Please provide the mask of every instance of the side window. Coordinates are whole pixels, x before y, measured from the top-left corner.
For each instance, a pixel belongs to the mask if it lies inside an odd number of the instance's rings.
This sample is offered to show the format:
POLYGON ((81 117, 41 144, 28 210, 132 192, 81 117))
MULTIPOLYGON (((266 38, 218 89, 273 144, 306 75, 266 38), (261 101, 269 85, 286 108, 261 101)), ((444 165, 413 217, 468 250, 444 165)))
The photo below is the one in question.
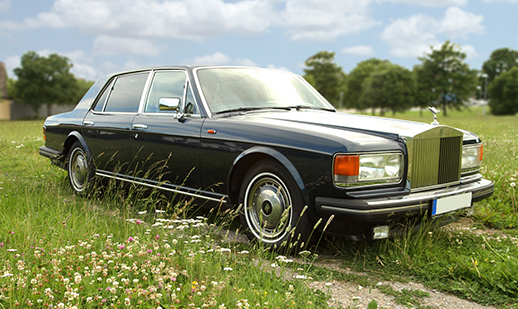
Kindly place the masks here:
POLYGON ((97 102, 93 110, 97 112, 102 112, 103 110, 103 108, 109 93, 110 93, 112 89, 113 81, 109 83, 109 84, 104 90, 101 96, 97 102))
POLYGON ((198 108, 197 107, 195 103, 195 100, 190 87, 188 85, 187 89, 185 106, 184 111, 185 114, 199 114, 198 108))
POLYGON ((182 71, 159 71, 155 73, 149 92, 144 111, 148 113, 156 113, 160 112, 162 113, 171 112, 175 113, 175 110, 159 110, 159 100, 162 98, 175 98, 180 99, 180 107, 184 97, 184 91, 186 83, 186 74, 182 71))
POLYGON ((148 76, 148 72, 136 74, 119 76, 114 82, 111 93, 106 104, 105 111, 108 112, 137 112, 139 107, 141 96, 148 76))

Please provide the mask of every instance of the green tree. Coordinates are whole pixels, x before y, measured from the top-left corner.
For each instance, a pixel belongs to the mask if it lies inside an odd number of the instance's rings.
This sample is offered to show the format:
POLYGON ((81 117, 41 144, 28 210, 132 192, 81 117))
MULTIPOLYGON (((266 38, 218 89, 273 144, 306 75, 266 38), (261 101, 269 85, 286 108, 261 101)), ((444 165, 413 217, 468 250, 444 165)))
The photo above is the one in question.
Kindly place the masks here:
POLYGON ((515 67, 510 70, 500 75, 494 80, 489 88, 489 93, 491 97, 489 104, 492 113, 496 115, 512 115, 518 113, 518 67, 515 67))
POLYGON ((431 49, 431 53, 418 59, 422 62, 422 68, 433 77, 430 91, 435 93, 439 102, 442 106, 443 112, 446 117, 447 113, 447 108, 452 107, 458 109, 463 106, 465 101, 472 95, 476 88, 477 78, 476 71, 469 68, 469 65, 464 62, 466 54, 461 51, 458 45, 452 44, 448 40, 437 50, 431 49))
POLYGON ((416 65, 413 69, 414 76, 415 82, 415 102, 414 106, 419 107, 421 116, 422 116, 422 111, 427 107, 433 105, 437 98, 435 91, 433 87, 434 76, 432 76, 431 72, 424 69, 422 65, 416 65))
POLYGON ((37 112, 43 104, 47 106, 47 114, 50 114, 50 106, 54 104, 76 104, 79 89, 77 81, 74 76, 70 72, 72 65, 68 58, 60 56, 56 54, 52 54, 47 57, 39 56, 35 51, 29 51, 24 54, 21 59, 21 67, 13 69, 18 78, 15 84, 16 89, 12 92, 16 95, 14 98, 31 106, 37 112))
POLYGON ((488 77, 488 81, 491 82, 501 74, 508 71, 514 67, 518 66, 518 51, 507 48, 501 48, 493 51, 490 56, 488 60, 483 63, 482 70, 488 77))
POLYGON ((373 58, 360 62, 349 74, 347 80, 346 106, 353 108, 358 108, 360 111, 371 106, 363 106, 360 98, 362 95, 364 82, 368 78, 375 72, 384 68, 390 65, 390 62, 386 60, 382 60, 373 58))
POLYGON ((304 62, 307 68, 303 69, 305 73, 304 78, 310 83, 331 103, 336 107, 340 107, 341 99, 346 86, 345 87, 346 76, 342 68, 335 63, 334 60, 335 52, 321 51, 310 57, 304 62))
POLYGON ((390 110, 394 113, 404 111, 412 106, 414 102, 415 82, 411 71, 398 65, 391 64, 386 66, 382 69, 378 69, 367 78, 365 80, 362 86, 362 93, 359 100, 361 105, 365 107, 371 107, 372 109, 379 108, 382 116, 386 110, 390 110))

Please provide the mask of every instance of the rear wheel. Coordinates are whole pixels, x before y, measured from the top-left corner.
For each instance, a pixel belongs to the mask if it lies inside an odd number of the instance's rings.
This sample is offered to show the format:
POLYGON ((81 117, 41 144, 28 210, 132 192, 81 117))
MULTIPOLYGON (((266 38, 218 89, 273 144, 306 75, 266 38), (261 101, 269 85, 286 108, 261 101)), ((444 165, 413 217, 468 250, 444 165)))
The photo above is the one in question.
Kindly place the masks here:
POLYGON ((272 248, 279 248, 291 244, 299 247, 302 242, 306 242, 310 232, 310 221, 306 212, 301 216, 304 206, 304 202, 300 190, 291 176, 286 169, 274 161, 264 160, 255 164, 248 172, 244 178, 240 193, 240 200, 243 206, 243 212, 240 217, 242 224, 247 228, 247 235, 250 239, 259 241, 272 248))
POLYGON ((79 142, 75 142, 72 146, 69 153, 67 162, 67 167, 69 179, 70 184, 75 192, 80 195, 85 195, 91 187, 93 177, 94 173, 91 162, 87 156, 86 152, 82 146, 79 142))

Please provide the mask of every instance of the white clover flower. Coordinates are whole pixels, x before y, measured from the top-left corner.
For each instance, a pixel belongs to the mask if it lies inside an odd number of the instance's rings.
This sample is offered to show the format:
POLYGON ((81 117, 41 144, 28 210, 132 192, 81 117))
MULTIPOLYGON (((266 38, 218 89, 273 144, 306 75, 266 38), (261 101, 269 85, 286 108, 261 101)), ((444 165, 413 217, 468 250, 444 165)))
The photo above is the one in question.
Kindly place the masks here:
POLYGON ((225 271, 231 271, 234 269, 230 267, 226 267, 222 269, 225 271))
POLYGON ((513 182, 509 185, 513 188, 517 185, 515 184, 517 183, 513 182))

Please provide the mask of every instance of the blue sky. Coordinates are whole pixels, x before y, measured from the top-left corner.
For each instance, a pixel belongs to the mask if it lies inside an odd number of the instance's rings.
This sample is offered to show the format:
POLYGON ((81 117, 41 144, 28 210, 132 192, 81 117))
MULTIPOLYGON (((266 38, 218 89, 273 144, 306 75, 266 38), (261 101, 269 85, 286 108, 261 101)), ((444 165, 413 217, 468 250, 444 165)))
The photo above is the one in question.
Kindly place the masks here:
POLYGON ((27 51, 32 50, 44 55, 55 53, 68 57, 74 65, 72 71, 77 77, 93 80, 112 72, 143 67, 182 64, 246 65, 284 69, 303 75, 304 60, 322 50, 336 52, 335 61, 348 73, 361 61, 374 57, 412 68, 432 46, 438 47, 448 39, 459 46, 468 56, 467 61, 472 68, 479 69, 493 50, 504 47, 518 49, 518 0, 249 0, 0 0, 0 61, 5 63, 10 77, 14 77, 12 70, 20 65, 20 57, 27 51))

